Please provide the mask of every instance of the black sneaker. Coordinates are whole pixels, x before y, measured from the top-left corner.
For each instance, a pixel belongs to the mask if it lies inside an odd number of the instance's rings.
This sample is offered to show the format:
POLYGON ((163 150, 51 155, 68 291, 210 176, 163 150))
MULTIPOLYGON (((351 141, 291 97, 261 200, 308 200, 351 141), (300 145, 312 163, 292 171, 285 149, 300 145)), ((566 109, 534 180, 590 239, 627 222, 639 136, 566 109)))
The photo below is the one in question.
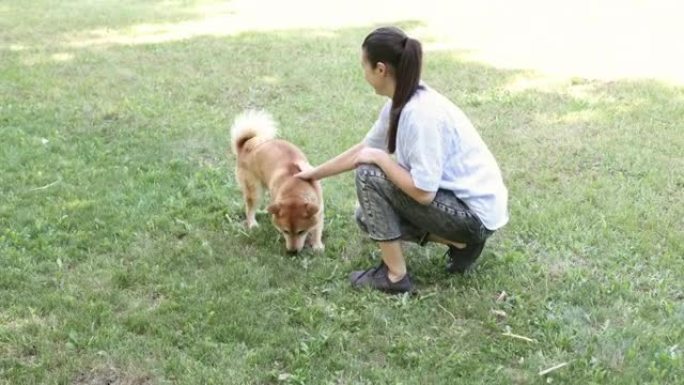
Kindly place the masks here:
POLYGON ((415 289, 409 277, 408 273, 400 280, 396 282, 391 282, 388 276, 388 268, 382 261, 379 266, 363 271, 355 271, 351 273, 349 277, 352 287, 359 289, 366 287, 368 287, 382 291, 387 293, 396 294, 408 292, 413 293, 415 289))
POLYGON ((471 267, 472 267, 482 252, 485 242, 480 243, 473 243, 467 244, 465 248, 458 249, 450 244, 445 256, 447 256, 446 267, 447 271, 451 273, 464 273, 471 267))

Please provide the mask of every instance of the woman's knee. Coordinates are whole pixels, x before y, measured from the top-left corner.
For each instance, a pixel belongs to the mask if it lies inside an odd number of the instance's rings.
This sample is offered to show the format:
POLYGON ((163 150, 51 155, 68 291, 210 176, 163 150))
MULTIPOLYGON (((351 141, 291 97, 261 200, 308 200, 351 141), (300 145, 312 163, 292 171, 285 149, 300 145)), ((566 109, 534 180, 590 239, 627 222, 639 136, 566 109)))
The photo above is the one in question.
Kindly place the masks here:
POLYGON ((386 178, 385 174, 382 169, 377 166, 373 164, 360 164, 356 169, 356 181, 362 180, 361 181, 367 182, 378 177, 386 178))
POLYGON ((383 196, 393 187, 383 171, 378 166, 371 164, 362 164, 357 167, 355 181, 357 193, 358 195, 362 194, 379 195, 383 196))
POLYGON ((366 219, 364 215, 363 210, 360 206, 358 206, 355 211, 354 217, 358 226, 364 233, 368 233, 368 226, 366 222, 366 219))

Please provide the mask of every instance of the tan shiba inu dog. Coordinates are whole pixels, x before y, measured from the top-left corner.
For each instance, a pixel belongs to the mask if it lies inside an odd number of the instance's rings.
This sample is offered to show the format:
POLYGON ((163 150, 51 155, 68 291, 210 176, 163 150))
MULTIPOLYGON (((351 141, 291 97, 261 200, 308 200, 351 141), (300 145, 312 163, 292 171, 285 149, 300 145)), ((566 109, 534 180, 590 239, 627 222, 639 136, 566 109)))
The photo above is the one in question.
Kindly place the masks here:
POLYGON ((305 155, 294 145, 284 140, 276 138, 276 125, 270 115, 263 111, 247 111, 237 116, 231 130, 232 151, 237 157, 235 173, 244 197, 246 214, 246 227, 251 228, 257 226, 255 215, 262 195, 263 188, 267 188, 270 193, 271 201, 268 207, 274 226, 284 235, 287 251, 293 253, 300 252, 306 243, 316 251, 325 249, 321 239, 323 227, 323 205, 322 190, 319 181, 306 181, 292 176, 305 167, 310 167, 305 155))

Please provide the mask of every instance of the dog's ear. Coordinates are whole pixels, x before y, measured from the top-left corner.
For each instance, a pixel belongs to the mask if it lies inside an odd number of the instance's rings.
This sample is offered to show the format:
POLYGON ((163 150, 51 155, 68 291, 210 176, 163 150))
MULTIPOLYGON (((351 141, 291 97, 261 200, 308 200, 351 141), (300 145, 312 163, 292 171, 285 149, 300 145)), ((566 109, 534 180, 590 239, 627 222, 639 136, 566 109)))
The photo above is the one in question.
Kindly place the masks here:
POLYGON ((281 208, 279 203, 273 203, 269 205, 267 209, 269 213, 278 216, 280 212, 280 208, 281 208))
POLYGON ((307 203, 306 202, 304 211, 306 219, 311 217, 317 213, 319 209, 315 204, 307 203))

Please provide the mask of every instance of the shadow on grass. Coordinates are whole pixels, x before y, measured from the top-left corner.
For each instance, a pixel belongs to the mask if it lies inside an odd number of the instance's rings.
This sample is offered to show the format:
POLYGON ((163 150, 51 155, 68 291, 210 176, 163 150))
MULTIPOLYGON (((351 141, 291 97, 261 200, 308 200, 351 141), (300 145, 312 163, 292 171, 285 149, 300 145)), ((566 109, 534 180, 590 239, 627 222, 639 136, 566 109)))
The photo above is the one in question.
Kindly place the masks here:
MULTIPOLYGON (((62 63, 46 63, 29 68, 37 75, 35 84, 10 74, 6 82, 15 93, 4 100, 9 107, 1 118, 18 143, 24 136, 49 137, 53 127, 60 127, 55 143, 64 146, 65 154, 54 148, 35 159, 29 147, 4 150, 7 170, 25 180, 5 189, 19 201, 32 200, 28 207, 38 205, 26 191, 64 177, 58 174, 35 181, 24 172, 34 164, 40 171, 39 159, 53 161, 86 154, 96 161, 75 166, 65 165, 63 172, 78 179, 78 167, 101 168, 130 180, 117 166, 136 168, 143 187, 150 180, 149 171, 164 175, 169 161, 185 173, 196 167, 209 170, 206 177, 227 176, 232 196, 237 192, 224 157, 227 142, 226 129, 232 116, 244 108, 263 107, 274 113, 282 125, 281 134, 299 144, 317 164, 361 139, 372 122, 382 100, 372 95, 361 78, 358 62, 359 43, 370 28, 356 28, 312 36, 307 30, 271 33, 245 33, 229 38, 200 38, 179 42, 80 51, 84 58, 62 63), (31 108, 22 107, 17 97, 34 102, 31 108)), ((663 206, 681 194, 682 176, 675 172, 682 159, 676 155, 683 139, 677 133, 676 118, 681 116, 682 89, 650 81, 603 82, 586 79, 570 79, 545 90, 517 88, 513 85, 521 79, 534 79, 536 74, 524 71, 504 71, 459 59, 460 52, 426 52, 425 80, 459 104, 471 117, 498 158, 511 192, 511 224, 502 232, 506 248, 546 250, 568 242, 596 248, 605 235, 615 242, 629 240, 641 220, 653 224, 662 220, 649 215, 653 199, 632 198, 638 192, 658 201, 663 206), (579 222, 589 229, 599 226, 612 229, 595 237, 577 231, 579 222)), ((341 217, 353 205, 354 195, 349 178, 326 181, 330 217, 341 217)), ((156 194, 139 188, 136 184, 112 186, 106 182, 89 181, 96 192, 104 187, 101 198, 117 194, 119 200, 127 201, 156 194)), ((161 189, 169 196, 177 195, 178 180, 161 189)), ((677 211, 663 210, 666 223, 675 225, 677 211)), ((218 198, 210 207, 225 207, 226 198, 218 198)), ((219 193, 221 180, 212 181, 212 193, 219 193)), ((239 210, 239 199, 231 197, 231 210, 239 210)), ((114 223, 121 220, 115 210, 108 215, 114 223)), ((678 247, 672 236, 665 232, 672 245, 678 247)), ((403 26, 416 26, 415 22, 402 22, 403 26)), ((655 234, 646 238, 658 244, 655 234)), ((83 199, 83 194, 64 186, 83 199)))
POLYGON ((462 279, 444 275, 440 248, 409 249, 409 261, 425 295, 415 302, 350 291, 345 278, 349 270, 364 264, 372 245, 363 242, 351 218, 356 194, 349 174, 325 180, 327 249, 324 256, 283 257, 277 233, 263 216, 257 233, 242 232, 242 200, 232 175, 233 159, 225 156, 230 122, 235 113, 251 106, 269 109, 281 124, 280 135, 300 145, 314 163, 319 163, 359 141, 373 122, 383 101, 362 81, 358 46, 372 26, 313 34, 308 30, 248 33, 222 38, 201 37, 178 42, 79 50, 73 61, 22 63, 22 51, 13 51, 4 66, 0 115, 3 132, 0 181, 0 250, 3 317, 15 318, 18 332, 1 340, 13 358, 2 363, 17 383, 40 382, 56 374, 67 379, 89 367, 98 367, 101 351, 111 352, 114 362, 135 362, 156 375, 184 383, 225 378, 218 368, 229 368, 236 381, 270 383, 282 378, 320 384, 331 379, 420 382, 426 375, 438 382, 460 377, 465 382, 507 383, 517 378, 536 378, 539 368, 571 359, 574 365, 558 375, 559 382, 578 378, 600 382, 608 372, 664 383, 672 379, 676 362, 658 354, 671 348, 670 331, 676 333, 682 275, 682 195, 682 89, 651 81, 605 82, 570 78, 543 88, 519 88, 519 80, 539 77, 527 71, 505 71, 460 59, 460 52, 427 52, 424 79, 453 100, 470 115, 497 158, 510 188, 511 223, 492 238, 479 269, 462 279), (530 347, 498 337, 511 327, 544 343, 530 347), (504 321, 490 314, 493 307, 509 314, 504 321), (649 337, 648 343, 629 338, 638 331, 649 337), (608 320, 627 329, 602 328, 608 320), (510 295, 503 303, 495 301, 502 290, 510 295), (35 343, 37 354, 20 354, 35 343), (67 349, 74 357, 66 363, 61 356, 67 349), (633 352, 620 341, 633 341, 633 352))

